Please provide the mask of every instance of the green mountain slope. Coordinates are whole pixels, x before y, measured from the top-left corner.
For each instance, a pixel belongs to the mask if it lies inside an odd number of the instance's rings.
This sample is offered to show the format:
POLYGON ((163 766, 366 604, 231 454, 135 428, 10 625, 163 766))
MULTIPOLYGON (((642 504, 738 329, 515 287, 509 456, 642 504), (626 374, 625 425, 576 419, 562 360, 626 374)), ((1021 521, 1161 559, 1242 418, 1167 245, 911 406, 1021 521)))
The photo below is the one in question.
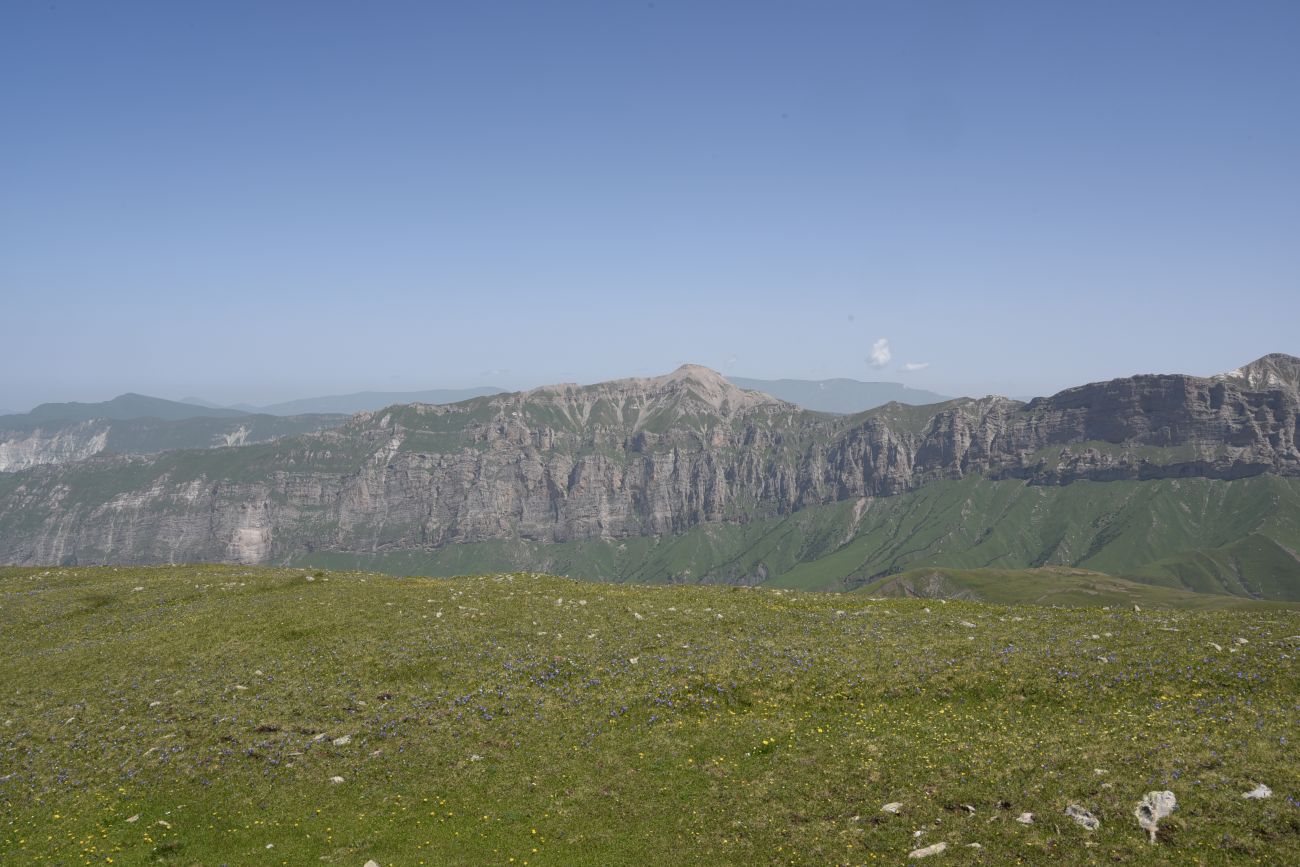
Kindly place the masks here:
POLYGON ((1017 570, 1048 565, 1079 567, 1167 588, 1259 599, 1300 600, 1300 561, 1286 551, 1300 549, 1300 479, 1261 476, 1233 481, 1198 479, 1070 484, 1059 488, 979 479, 935 483, 910 494, 810 507, 787 517, 743 525, 709 524, 676 536, 586 540, 544 544, 515 539, 463 544, 428 552, 405 551, 369 554, 317 552, 291 559, 296 564, 375 569, 404 574, 450 575, 533 567, 584 579, 657 583, 739 583, 817 589, 853 589, 893 574, 923 567, 1017 570))

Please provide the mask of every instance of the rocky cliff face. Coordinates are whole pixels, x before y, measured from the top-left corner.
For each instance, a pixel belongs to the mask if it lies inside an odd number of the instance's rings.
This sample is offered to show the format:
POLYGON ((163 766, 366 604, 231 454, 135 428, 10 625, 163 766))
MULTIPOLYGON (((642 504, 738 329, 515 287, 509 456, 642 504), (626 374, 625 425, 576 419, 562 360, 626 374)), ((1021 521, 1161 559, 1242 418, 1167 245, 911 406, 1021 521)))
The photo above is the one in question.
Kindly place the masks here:
POLYGON ((565 385, 470 400, 449 406, 409 405, 358 415, 339 429, 260 445, 134 458, 103 459, 0 476, 0 561, 15 563, 195 561, 271 562, 314 550, 373 552, 430 549, 455 543, 500 539, 559 541, 677 533, 704 523, 743 523, 837 500, 899 494, 938 480, 977 475, 1056 485, 1074 481, 1196 476, 1227 478, 1264 473, 1300 476, 1300 359, 1270 356, 1222 377, 1144 376, 1076 388, 1026 404, 999 398, 954 401, 929 407, 889 405, 849 418, 808 412, 759 393, 740 390, 709 369, 687 366, 667 376, 582 387, 565 385))

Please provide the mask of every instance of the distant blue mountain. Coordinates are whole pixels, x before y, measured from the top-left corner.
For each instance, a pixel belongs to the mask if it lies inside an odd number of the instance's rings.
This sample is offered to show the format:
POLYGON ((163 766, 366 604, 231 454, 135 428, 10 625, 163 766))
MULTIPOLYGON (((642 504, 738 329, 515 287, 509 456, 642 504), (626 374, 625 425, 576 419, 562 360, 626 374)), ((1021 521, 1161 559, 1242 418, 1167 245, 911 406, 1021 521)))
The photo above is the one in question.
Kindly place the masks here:
POLYGON ((892 402, 914 405, 924 405, 945 402, 954 398, 925 390, 912 388, 897 382, 868 382, 842 378, 812 381, 791 379, 766 380, 737 377, 727 377, 732 383, 742 388, 762 392, 810 410, 846 414, 856 413, 892 402))
POLYGON ((149 418, 171 421, 200 417, 215 418, 236 418, 248 414, 236 409, 206 407, 133 393, 127 393, 107 401, 90 403, 74 402, 41 404, 28 413, 15 415, 33 422, 72 421, 82 421, 94 419, 127 420, 149 418))
POLYGON ((275 415, 295 415, 309 413, 339 413, 352 414, 365 411, 372 411, 396 404, 422 403, 435 404, 453 403, 477 397, 502 393, 504 389, 489 386, 460 389, 441 389, 401 392, 386 392, 370 391, 339 395, 300 399, 259 407, 254 411, 275 415))

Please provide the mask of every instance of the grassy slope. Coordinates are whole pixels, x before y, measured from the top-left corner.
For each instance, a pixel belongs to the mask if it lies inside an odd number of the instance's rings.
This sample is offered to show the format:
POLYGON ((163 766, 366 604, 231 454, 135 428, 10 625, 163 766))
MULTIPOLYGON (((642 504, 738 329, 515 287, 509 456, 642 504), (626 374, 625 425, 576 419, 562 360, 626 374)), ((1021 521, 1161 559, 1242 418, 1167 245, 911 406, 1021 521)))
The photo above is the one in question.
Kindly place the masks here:
POLYGON ((1294 753, 1300 614, 1290 610, 1191 612, 1032 608, 690 587, 634 587, 522 575, 442 580, 369 575, 218 567, 160 567, 147 569, 0 570, 0 677, 5 696, 0 732, 0 861, 7 863, 343 864, 420 864, 899 863, 914 846, 947 841, 953 863, 1297 863, 1300 859, 1300 763, 1294 753), (1165 787, 1180 799, 1157 848, 1148 846, 1131 813, 1142 793, 1165 787), (1060 815, 1076 801, 1100 816, 1102 827, 1090 835, 1060 815), (1277 794, 1259 803, 1239 796, 1260 780, 1277 794), (1038 816, 1030 827, 1012 820, 1024 810, 1038 816), (880 812, 889 801, 903 802, 900 816, 880 812))
POLYGON ((1265 608, 1288 605, 1288 603, 1262 602, 1240 597, 1191 591, 1131 581, 1098 572, 1057 566, 1017 570, 980 569, 966 570, 932 567, 912 570, 872 582, 857 591, 873 596, 894 597, 945 598, 1008 604, 1087 606, 1139 606, 1205 610, 1228 608, 1265 608))
POLYGON ((519 540, 462 545, 434 551, 369 554, 315 553, 301 564, 438 575, 531 568, 595 580, 651 582, 734 582, 766 571, 765 583, 793 588, 834 589, 859 586, 886 575, 921 567, 1018 569, 1064 564, 1114 574, 1140 582, 1201 592, 1300 601, 1300 560, 1290 552, 1300 550, 1300 479, 1263 476, 1232 482, 1204 479, 1093 483, 1079 482, 1061 487, 1034 487, 1018 481, 991 482, 978 478, 932 484, 914 493, 864 502, 856 524, 857 503, 850 501, 805 509, 788 517, 742 525, 708 524, 676 537, 658 539, 590 540, 548 546, 519 540))

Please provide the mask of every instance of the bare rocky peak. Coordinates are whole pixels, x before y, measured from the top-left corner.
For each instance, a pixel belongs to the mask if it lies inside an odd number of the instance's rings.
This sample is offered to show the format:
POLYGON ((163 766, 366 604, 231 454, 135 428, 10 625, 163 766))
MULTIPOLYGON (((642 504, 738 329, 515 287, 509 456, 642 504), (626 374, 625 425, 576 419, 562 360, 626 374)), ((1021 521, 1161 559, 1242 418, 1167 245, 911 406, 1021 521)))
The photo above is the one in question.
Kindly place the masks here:
POLYGON ((1239 381, 1252 390, 1285 389, 1300 392, 1300 358, 1283 353, 1274 353, 1264 356, 1242 367, 1211 377, 1219 381, 1239 381))
POLYGON ((707 405, 717 412, 728 415, 759 406, 782 406, 786 403, 764 393, 741 389, 716 371, 701 365, 685 364, 668 374, 656 377, 619 379, 590 385, 564 384, 544 386, 506 397, 529 403, 552 401, 564 403, 593 404, 599 400, 633 401, 647 407, 682 400, 695 400, 707 405))

